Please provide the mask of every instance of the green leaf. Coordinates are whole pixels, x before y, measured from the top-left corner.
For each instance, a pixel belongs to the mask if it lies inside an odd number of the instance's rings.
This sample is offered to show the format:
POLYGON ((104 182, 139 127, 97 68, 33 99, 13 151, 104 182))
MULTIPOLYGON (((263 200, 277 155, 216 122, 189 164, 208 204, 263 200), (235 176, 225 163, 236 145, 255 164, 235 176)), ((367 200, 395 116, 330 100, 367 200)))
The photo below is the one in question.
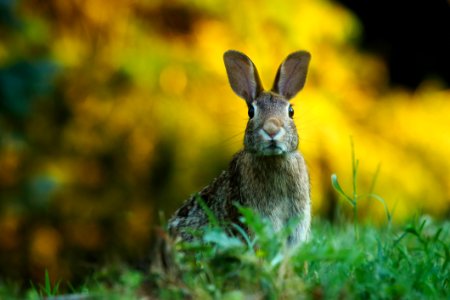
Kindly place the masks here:
POLYGON ((392 218, 391 215, 391 214, 384 199, 378 195, 373 193, 372 193, 367 196, 368 197, 372 198, 380 202, 383 206, 385 210, 386 216, 388 220, 389 224, 390 223, 392 218))
POLYGON ((210 223, 215 227, 219 227, 219 221, 214 213, 208 206, 203 199, 200 194, 196 194, 198 195, 195 195, 195 199, 200 206, 204 211, 207 216, 210 223))
POLYGON ((232 223, 231 226, 238 232, 239 232, 242 237, 245 241, 247 245, 248 248, 252 251, 253 251, 254 242, 251 241, 249 236, 247 232, 240 226, 238 224, 232 223))
POLYGON ((203 238, 203 241, 207 243, 213 243, 220 247, 221 249, 226 251, 227 250, 235 248, 243 247, 243 243, 237 238, 228 236, 224 231, 220 230, 211 230, 206 233, 203 238))
POLYGON ((342 196, 347 200, 349 201, 352 206, 356 206, 356 202, 344 192, 339 183, 336 174, 332 174, 331 177, 331 182, 334 189, 342 196))
POLYGON ((50 279, 49 274, 47 268, 45 271, 45 289, 44 289, 47 296, 51 296, 52 294, 51 282, 50 279))

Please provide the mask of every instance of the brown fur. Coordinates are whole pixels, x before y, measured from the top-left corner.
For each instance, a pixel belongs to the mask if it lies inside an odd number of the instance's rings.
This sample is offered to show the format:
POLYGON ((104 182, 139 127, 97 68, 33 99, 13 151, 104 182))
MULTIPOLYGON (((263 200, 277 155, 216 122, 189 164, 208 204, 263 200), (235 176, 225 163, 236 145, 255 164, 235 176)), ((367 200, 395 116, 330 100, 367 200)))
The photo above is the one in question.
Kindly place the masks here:
MULTIPOLYGON (((227 226, 231 223, 240 224, 238 211, 234 203, 251 208, 257 213, 270 220, 276 230, 281 230, 291 218, 299 218, 300 222, 289 239, 292 245, 296 245, 307 239, 309 235, 311 218, 310 209, 310 189, 308 172, 303 157, 298 150, 299 139, 294 122, 289 116, 289 99, 303 87, 310 55, 305 52, 296 52, 290 55, 280 67, 276 78, 281 81, 274 84, 277 92, 263 92, 256 69, 250 59, 243 54, 235 51, 230 51, 225 54, 225 63, 232 88, 239 95, 245 99, 249 108, 254 110, 254 117, 249 119, 244 138, 244 148, 234 156, 227 170, 222 172, 215 180, 198 194, 211 212, 215 214, 221 225, 227 226), (279 91, 286 91, 286 94, 278 94, 279 91)), ((171 234, 180 236, 183 240, 192 240, 190 230, 201 228, 209 223, 209 218, 194 194, 175 213, 168 223, 171 234)))

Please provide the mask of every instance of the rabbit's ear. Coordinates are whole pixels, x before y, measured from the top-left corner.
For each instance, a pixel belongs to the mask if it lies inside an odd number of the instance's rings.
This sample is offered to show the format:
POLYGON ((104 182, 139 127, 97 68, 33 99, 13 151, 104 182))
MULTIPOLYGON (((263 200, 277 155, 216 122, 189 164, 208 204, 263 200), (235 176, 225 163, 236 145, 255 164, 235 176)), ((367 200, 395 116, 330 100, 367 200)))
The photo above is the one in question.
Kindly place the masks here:
POLYGON ((230 85, 235 93, 242 98, 245 99, 248 104, 255 100, 258 95, 263 89, 257 70, 255 66, 248 56, 242 53, 234 50, 230 50, 224 53, 224 61, 230 85))
POLYGON ((311 56, 309 52, 303 51, 299 51, 291 54, 283 61, 278 70, 272 89, 272 91, 279 94, 283 96, 288 100, 295 96, 304 86, 307 74, 308 67, 311 56))

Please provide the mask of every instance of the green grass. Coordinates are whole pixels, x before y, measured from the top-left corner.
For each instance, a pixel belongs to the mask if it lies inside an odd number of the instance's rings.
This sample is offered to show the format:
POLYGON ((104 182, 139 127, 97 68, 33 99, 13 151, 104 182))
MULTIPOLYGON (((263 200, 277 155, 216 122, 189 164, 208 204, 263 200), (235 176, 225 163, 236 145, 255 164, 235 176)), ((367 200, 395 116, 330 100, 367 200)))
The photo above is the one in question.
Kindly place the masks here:
POLYGON ((48 271, 49 270, 45 270, 44 286, 43 284, 39 285, 39 287, 35 287, 34 283, 30 282, 32 289, 29 294, 30 298, 31 296, 40 298, 47 297, 52 297, 58 295, 59 291, 60 281, 56 282, 52 287, 52 285, 48 271))
POLYGON ((174 285, 160 284, 160 298, 175 299, 182 299, 185 294, 194 298, 217 299, 243 299, 250 296, 268 299, 324 298, 329 299, 343 298, 386 299, 399 298, 416 299, 420 298, 433 299, 444 299, 450 296, 448 290, 449 266, 449 223, 436 224, 430 218, 419 218, 411 221, 401 229, 375 228, 371 226, 360 226, 357 240, 351 224, 335 226, 323 221, 317 221, 313 224, 314 234, 310 242, 300 248, 293 251, 284 246, 285 234, 274 234, 267 223, 253 215, 249 224, 256 232, 256 250, 238 239, 226 236, 224 232, 216 228, 207 229, 202 240, 197 242, 178 245, 177 260, 181 269, 180 276, 174 285))
MULTIPOLYGON (((211 226, 195 233, 198 239, 189 243, 173 243, 168 240, 160 249, 166 262, 166 268, 153 268, 146 272, 137 271, 125 266, 106 266, 88 278, 82 287, 72 288, 73 293, 59 299, 140 299, 146 294, 158 299, 450 299, 449 279, 450 275, 450 221, 434 221, 430 216, 415 217, 402 225, 393 225, 391 214, 382 198, 373 193, 373 187, 367 194, 358 194, 356 182, 358 163, 352 150, 353 174, 353 192, 344 192, 338 181, 337 176, 333 174, 331 184, 353 209, 353 220, 333 224, 314 217, 310 242, 294 249, 287 247, 286 240, 295 224, 295 220, 281 232, 274 232, 268 220, 262 219, 247 208, 239 207, 244 222, 254 234, 251 238, 242 229, 235 225, 237 236, 231 236, 219 226, 212 213, 204 206, 211 220, 211 226), (386 212, 386 223, 382 226, 374 226, 358 220, 358 202, 373 199, 381 202, 386 212)), ((52 286, 47 272, 44 286, 32 286, 26 294, 22 294, 13 284, 0 283, 0 299, 22 298, 29 299, 53 298, 58 292, 61 281, 52 286)))
MULTIPOLYGON (((247 224, 256 232, 255 238, 246 240, 228 236, 224 231, 217 227, 206 228, 200 240, 190 243, 181 243, 174 245, 174 269, 170 272, 152 272, 147 274, 124 267, 116 268, 111 266, 99 271, 73 294, 78 295, 114 299, 139 299, 143 293, 150 293, 162 299, 245 299, 252 296, 258 299, 339 299, 446 299, 450 298, 449 287, 449 240, 450 222, 434 222, 430 217, 416 218, 399 227, 376 227, 369 225, 359 225, 357 239, 351 223, 337 225, 316 219, 313 224, 313 236, 308 243, 294 250, 287 248, 284 243, 288 230, 281 233, 273 232, 268 222, 257 217, 250 210, 243 210, 247 224)), ((29 299, 39 299, 44 296, 55 296, 58 287, 46 283, 43 287, 33 288, 22 297, 29 299)), ((3 285, 0 288, 0 299, 19 297, 18 291, 3 285)))

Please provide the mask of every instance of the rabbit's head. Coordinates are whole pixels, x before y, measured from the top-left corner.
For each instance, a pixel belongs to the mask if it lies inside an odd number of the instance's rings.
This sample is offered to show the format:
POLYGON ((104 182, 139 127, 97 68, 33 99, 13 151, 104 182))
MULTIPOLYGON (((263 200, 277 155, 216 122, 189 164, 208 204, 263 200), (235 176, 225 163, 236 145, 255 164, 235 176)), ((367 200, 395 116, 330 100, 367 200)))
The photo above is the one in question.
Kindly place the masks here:
POLYGON ((244 141, 245 150, 263 156, 282 155, 297 150, 299 137, 293 119, 294 111, 289 101, 293 97, 302 89, 305 83, 310 57, 309 52, 301 51, 292 53, 283 61, 278 70, 273 87, 270 91, 264 91, 256 68, 252 61, 245 54, 231 49, 224 54, 224 60, 230 84, 234 92, 247 102, 249 119, 246 130, 244 141))

